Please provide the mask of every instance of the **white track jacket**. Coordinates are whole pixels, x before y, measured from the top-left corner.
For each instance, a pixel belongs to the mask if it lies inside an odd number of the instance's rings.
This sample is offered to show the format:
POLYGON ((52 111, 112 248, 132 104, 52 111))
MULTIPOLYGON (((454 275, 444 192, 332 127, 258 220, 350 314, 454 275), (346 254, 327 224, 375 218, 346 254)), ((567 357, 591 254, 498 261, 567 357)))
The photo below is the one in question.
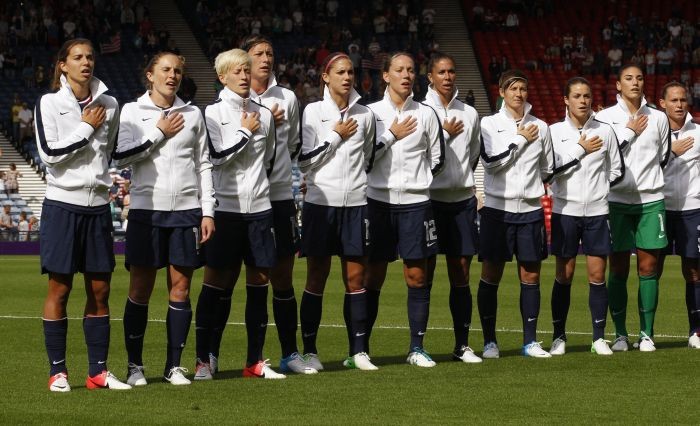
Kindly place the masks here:
MULTIPOLYGON (((683 139, 690 136, 694 137, 694 144, 684 155, 678 156, 672 153, 664 170, 665 185, 664 190, 666 210, 678 211, 700 209, 700 126, 692 120, 692 116, 688 113, 685 123, 678 133, 677 139, 683 139)), ((672 135, 672 140, 676 140, 676 136, 672 135)))
POLYGON ((177 98, 168 113, 182 113, 184 120, 184 128, 168 140, 156 125, 164 111, 154 104, 147 92, 134 102, 126 103, 122 110, 118 142, 114 157, 118 167, 132 166, 131 188, 131 208, 164 211, 177 211, 201 208, 204 216, 214 217, 215 201, 211 173, 212 165, 209 159, 205 126, 200 109, 177 98))
POLYGON ((335 207, 358 206, 367 204, 367 171, 371 166, 372 155, 375 142, 375 122, 373 114, 368 108, 359 104, 360 95, 352 88, 348 107, 342 115, 326 86, 323 100, 307 105, 302 115, 302 148, 299 157, 299 168, 306 174, 307 190, 304 200, 316 204, 335 207), (356 133, 344 141, 333 129, 340 120, 346 121, 354 118, 358 125, 356 133))
POLYGON ((66 79, 62 75, 60 89, 53 93, 44 94, 37 100, 35 108, 35 118, 36 141, 41 159, 47 166, 47 179, 46 198, 52 200, 83 206, 101 206, 109 203, 108 190, 112 183, 108 170, 111 156, 119 128, 119 110, 117 101, 105 93, 108 89, 104 83, 93 77, 90 83, 90 90, 93 99, 85 108, 102 105, 106 112, 106 121, 96 130, 89 124, 82 121, 82 111, 66 79))

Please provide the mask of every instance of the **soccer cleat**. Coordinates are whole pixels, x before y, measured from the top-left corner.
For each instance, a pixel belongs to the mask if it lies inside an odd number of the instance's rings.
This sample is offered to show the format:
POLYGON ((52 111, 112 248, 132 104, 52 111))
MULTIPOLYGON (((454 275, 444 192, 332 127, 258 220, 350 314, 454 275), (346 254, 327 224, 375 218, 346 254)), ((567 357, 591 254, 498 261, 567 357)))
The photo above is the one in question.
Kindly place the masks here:
POLYGON ((312 374, 317 374, 318 370, 310 366, 298 352, 295 352, 287 357, 281 359, 280 364, 280 371, 283 373, 312 374))
POLYGON ((133 363, 129 363, 128 366, 127 380, 127 384, 134 386, 143 386, 148 385, 144 374, 144 370, 143 366, 139 366, 133 363))
POLYGON ((559 337, 554 340, 552 344, 551 348, 549 352, 552 355, 564 355, 565 353, 566 345, 566 341, 563 339, 559 337))
POLYGON ((700 338, 697 333, 694 333, 689 337, 688 342, 688 347, 692 349, 700 349, 700 338))
POLYGON ((656 349, 653 340, 647 335, 643 332, 640 332, 641 336, 638 345, 640 352, 654 352, 656 349))
POLYGON ((343 366, 350 369, 357 369, 365 371, 371 371, 378 370, 378 367, 371 363, 370 358, 368 354, 364 352, 361 352, 347 358, 343 362, 343 366))
POLYGON ((48 383, 49 390, 53 392, 68 392, 72 390, 69 384, 68 385, 67 375, 65 372, 60 372, 50 377, 48 383))
POLYGON ((528 344, 522 346, 522 355, 527 357, 542 358, 550 358, 552 355, 541 347, 541 342, 534 342, 534 341, 528 344))
POLYGON ((219 372, 218 365, 218 358, 211 353, 209 353, 209 366, 212 376, 219 372))
POLYGON ((629 349, 629 340, 627 336, 619 336, 613 341, 613 345, 611 347, 612 351, 618 352, 622 352, 630 350, 629 349))
POLYGON ((185 368, 177 366, 178 367, 172 367, 169 371, 167 376, 164 376, 164 380, 174 385, 188 385, 192 382, 184 376, 189 371, 185 368))
POLYGON ((407 357, 407 361, 410 365, 414 365, 419 367, 423 367, 427 368, 434 367, 436 364, 429 355, 424 349, 419 347, 414 347, 407 357))
POLYGON ((593 342, 590 351, 595 354, 602 355, 612 355, 613 353, 608 344, 609 342, 603 339, 604 338, 600 338, 593 342))
POLYGON ((485 344, 482 356, 483 359, 498 359, 500 356, 500 352, 498 346, 496 342, 489 342, 485 344))
POLYGON ((110 372, 105 370, 101 373, 97 375, 93 376, 89 376, 86 380, 86 387, 89 389, 102 389, 100 388, 115 390, 127 390, 132 388, 132 386, 126 383, 122 382, 118 379, 110 372))
POLYGON ((269 360, 262 361, 258 361, 257 363, 250 366, 246 366, 243 370, 243 377, 248 378, 278 379, 283 379, 287 377, 283 374, 281 374, 276 372, 270 368, 269 360))
POLYGON ((324 369, 324 368, 317 354, 313 353, 308 353, 303 355, 304 360, 306 361, 307 365, 319 372, 324 369))
POLYGON ((201 359, 197 358, 196 363, 194 379, 196 381, 212 380, 213 376, 211 370, 210 364, 202 362, 201 359))
POLYGON ((467 346, 462 346, 460 349, 455 351, 452 355, 455 360, 461 361, 465 363, 480 363, 484 361, 477 356, 471 348, 467 346))

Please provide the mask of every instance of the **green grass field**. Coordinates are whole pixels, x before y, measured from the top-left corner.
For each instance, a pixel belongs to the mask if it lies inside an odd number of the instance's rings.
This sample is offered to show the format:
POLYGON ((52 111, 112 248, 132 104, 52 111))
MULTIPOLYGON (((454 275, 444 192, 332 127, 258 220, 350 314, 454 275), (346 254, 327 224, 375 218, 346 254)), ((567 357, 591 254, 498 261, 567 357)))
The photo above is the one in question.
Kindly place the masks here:
MULTIPOLYGON (((583 261, 579 261, 568 324, 569 340, 566 356, 549 359, 526 359, 520 355, 521 323, 518 307, 519 288, 512 264, 508 268, 499 293, 498 335, 502 358, 474 366, 450 361, 453 339, 447 299, 448 287, 444 263, 440 259, 432 295, 430 326, 425 346, 439 364, 434 369, 421 369, 405 364, 408 341, 405 288, 399 262, 391 265, 381 299, 379 317, 372 338, 372 359, 381 369, 375 372, 345 371, 341 365, 347 346, 342 316, 342 286, 336 264, 327 287, 318 348, 327 370, 316 376, 291 376, 281 381, 241 379, 241 370, 245 357, 245 331, 243 324, 244 289, 236 288, 232 313, 224 337, 218 380, 178 388, 159 381, 165 356, 165 314, 167 297, 164 278, 161 274, 150 306, 144 358, 149 386, 129 391, 87 391, 83 383, 88 368, 80 320, 85 294, 77 285, 69 304, 68 364, 73 391, 67 394, 52 394, 46 387, 48 371, 40 317, 45 290, 45 277, 40 276, 37 256, 1 256, 0 273, 3 291, 0 300, 0 334, 2 342, 0 424, 82 424, 86 423, 155 424, 205 423, 210 424, 289 424, 550 423, 697 423, 694 380, 690 372, 700 356, 686 347, 687 319, 684 302, 684 285, 677 258, 669 258, 662 283, 656 330, 657 352, 649 354, 630 352, 601 357, 590 354, 590 321, 583 261)), ((112 287, 112 333, 109 368, 124 380, 126 360, 121 319, 129 278, 119 259, 112 287)), ((539 339, 547 349, 551 342, 550 295, 554 261, 544 263, 539 339)), ((268 328, 266 353, 276 369, 279 361, 279 346, 274 325, 268 328)), ((636 280, 630 283, 629 333, 637 330, 636 280)), ((470 344, 480 354, 483 342, 475 306, 470 344)), ((194 369, 194 324, 184 357, 186 367, 194 369)), ((295 288, 299 298, 303 287, 306 262, 297 263, 295 288)), ((201 285, 201 271, 195 276, 192 297, 195 305, 201 285)), ((476 262, 472 275, 472 291, 475 297, 480 265, 476 262)))

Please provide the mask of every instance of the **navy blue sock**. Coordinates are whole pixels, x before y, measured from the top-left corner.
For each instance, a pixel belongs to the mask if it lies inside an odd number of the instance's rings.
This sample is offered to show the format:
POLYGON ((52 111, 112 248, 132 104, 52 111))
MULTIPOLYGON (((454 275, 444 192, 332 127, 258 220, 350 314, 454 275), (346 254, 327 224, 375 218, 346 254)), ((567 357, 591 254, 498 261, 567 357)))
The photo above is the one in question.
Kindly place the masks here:
POLYGON ((67 373, 66 360, 66 340, 68 324, 67 318, 63 318, 59 320, 43 320, 43 326, 45 341, 45 345, 48 357, 50 369, 50 376, 63 372, 67 373))
POLYGON ((196 357, 205 362, 208 362, 208 355, 210 352, 209 345, 214 319, 214 315, 219 297, 223 292, 223 290, 203 284, 197 303, 195 316, 196 357))
POLYGON ((210 334, 209 348, 209 352, 213 355, 218 358, 223 334, 230 314, 232 303, 233 288, 226 288, 219 296, 216 302, 213 317, 212 330, 210 334))
POLYGON ((123 321, 125 344, 128 356, 128 362, 132 363, 139 366, 143 365, 142 357, 144 337, 148 320, 148 304, 136 304, 127 297, 123 321))
POLYGON ((169 305, 166 318, 167 340, 167 355, 164 375, 167 376, 171 368, 180 366, 182 352, 185 346, 191 323, 192 317, 191 305, 189 300, 182 302, 169 301, 169 305))
POLYGON ((268 290, 268 285, 255 285, 247 284, 246 289, 247 301, 246 299, 245 319, 247 334, 247 365, 250 366, 262 360, 262 353, 264 345, 268 320, 267 302, 268 290))
POLYGON ((375 323, 378 316, 378 310, 380 294, 381 292, 377 290, 366 288, 366 300, 367 320, 366 324, 365 345, 365 349, 369 354, 370 346, 370 339, 373 328, 375 323))
POLYGON ((472 314, 472 305, 473 303, 469 285, 464 286, 451 286, 449 297, 449 305, 452 317, 455 342, 455 350, 459 350, 463 346, 468 346, 468 337, 472 314))
POLYGON ((566 331, 566 323, 570 306, 570 298, 571 284, 568 285, 560 283, 555 279, 552 289, 551 301, 551 305, 553 329, 553 339, 560 338, 566 341, 565 329, 566 331))
POLYGON ((102 316, 98 317, 83 317, 83 328, 85 340, 87 346, 87 350, 89 367, 89 376, 95 376, 108 369, 107 362, 110 338, 110 327, 109 316, 102 316))
POLYGON ((300 318, 302 334, 302 339, 304 347, 304 353, 318 353, 316 345, 316 341, 322 315, 322 308, 323 296, 310 293, 306 289, 303 293, 300 310, 300 318))
POLYGON ((498 297, 498 285, 490 284, 480 279, 477 295, 477 301, 480 319, 483 331, 484 339, 484 344, 491 342, 497 342, 496 337, 496 322, 498 297))
POLYGON ((348 331, 349 347, 349 355, 351 356, 361 352, 366 352, 365 343, 367 316, 367 292, 363 289, 362 291, 353 293, 346 293, 344 299, 344 314, 346 325, 348 331))
POLYGON ((282 357, 287 357, 293 353, 298 352, 296 337, 297 325, 297 303, 293 287, 286 290, 273 290, 273 314, 281 347, 282 357))
POLYGON ((429 314, 430 296, 430 287, 426 286, 421 288, 408 288, 407 306, 408 312, 408 318, 411 337, 410 342, 409 352, 416 348, 423 348, 423 340, 426 332, 429 314))
POLYGON ((608 291, 605 283, 597 284, 589 283, 589 306, 591 314, 593 330, 593 341, 603 338, 607 320, 608 300, 608 291))
POLYGON ((520 302, 520 307, 523 325, 523 345, 528 344, 536 341, 537 321, 540 309, 540 291, 539 284, 527 284, 521 283, 520 302))

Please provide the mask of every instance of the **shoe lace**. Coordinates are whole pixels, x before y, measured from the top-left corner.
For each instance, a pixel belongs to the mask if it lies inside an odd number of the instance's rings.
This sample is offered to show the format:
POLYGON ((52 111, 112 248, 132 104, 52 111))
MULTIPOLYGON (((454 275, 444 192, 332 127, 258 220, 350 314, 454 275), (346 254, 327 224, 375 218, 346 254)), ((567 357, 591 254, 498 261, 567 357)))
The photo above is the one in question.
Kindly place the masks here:
POLYGON ((365 352, 360 352, 355 355, 356 356, 359 358, 362 358, 367 360, 367 361, 371 360, 370 356, 365 352))
POLYGON ((543 343, 541 342, 534 342, 534 341, 527 345, 528 348, 533 349, 538 349, 543 350, 541 344, 543 343))
POLYGON ((431 356, 422 348, 416 347, 411 351, 419 355, 425 357, 427 360, 432 361, 432 360, 431 356))
POLYGON ((640 342, 644 341, 648 341, 653 343, 653 341, 644 331, 640 332, 641 337, 640 338, 640 342))
POLYGON ((186 374, 190 371, 186 368, 178 366, 179 367, 173 367, 170 371, 171 378, 174 374, 178 373, 184 376, 186 374))
POLYGON ((621 342, 619 341, 628 342, 628 340, 629 340, 627 336, 618 336, 614 341, 614 343, 621 342))
POLYGON ((498 347, 496 343, 494 342, 490 342, 485 345, 485 350, 498 349, 498 347))

